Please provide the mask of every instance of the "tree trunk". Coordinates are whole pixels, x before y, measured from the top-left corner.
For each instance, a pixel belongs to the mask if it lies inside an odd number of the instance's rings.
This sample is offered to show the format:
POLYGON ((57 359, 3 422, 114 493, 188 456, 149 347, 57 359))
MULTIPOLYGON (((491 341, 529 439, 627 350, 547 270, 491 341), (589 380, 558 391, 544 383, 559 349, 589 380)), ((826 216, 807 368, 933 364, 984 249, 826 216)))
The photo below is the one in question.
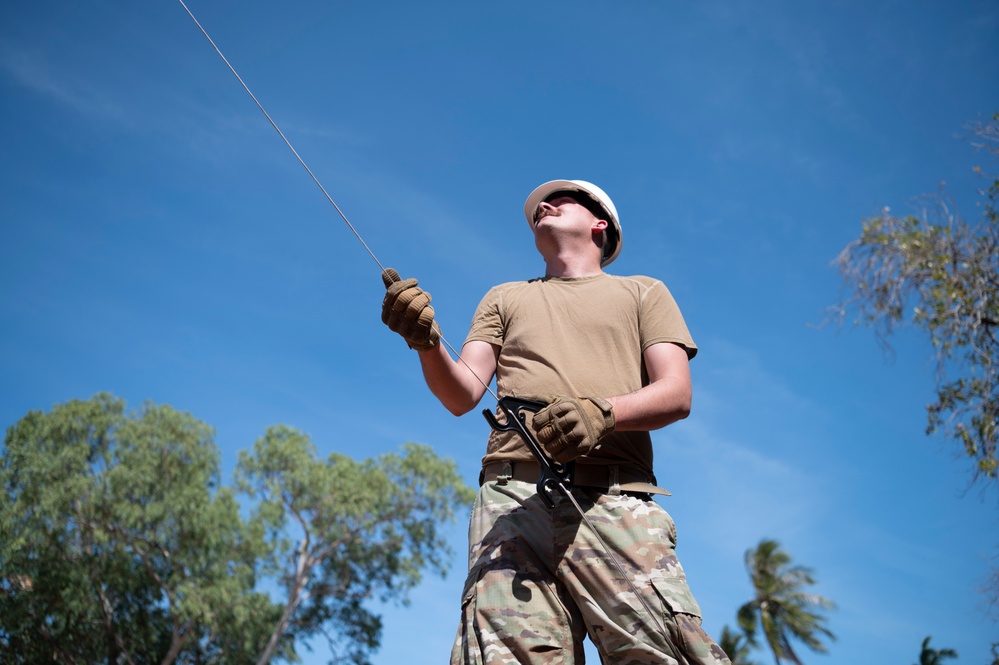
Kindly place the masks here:
POLYGON ((303 592, 309 578, 307 573, 311 567, 311 562, 303 543, 297 562, 295 579, 284 611, 273 631, 264 650, 255 665, 268 665, 276 650, 281 638, 293 615, 302 600, 303 592))

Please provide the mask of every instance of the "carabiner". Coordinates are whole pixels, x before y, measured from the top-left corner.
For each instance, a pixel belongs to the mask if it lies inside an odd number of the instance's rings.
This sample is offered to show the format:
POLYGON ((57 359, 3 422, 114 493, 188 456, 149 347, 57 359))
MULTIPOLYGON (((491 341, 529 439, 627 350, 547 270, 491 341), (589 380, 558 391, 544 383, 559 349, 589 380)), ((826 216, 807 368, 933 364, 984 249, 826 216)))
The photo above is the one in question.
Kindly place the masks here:
POLYGON ((501 424, 489 409, 483 410, 483 414, 493 429, 499 431, 515 431, 521 435, 538 461, 541 473, 536 485, 538 494, 549 508, 555 508, 554 490, 560 486, 567 494, 572 488, 572 477, 575 463, 571 462, 563 464, 549 457, 527 426, 525 412, 536 413, 548 405, 545 403, 506 395, 498 400, 498 408, 504 414, 506 422, 501 424))

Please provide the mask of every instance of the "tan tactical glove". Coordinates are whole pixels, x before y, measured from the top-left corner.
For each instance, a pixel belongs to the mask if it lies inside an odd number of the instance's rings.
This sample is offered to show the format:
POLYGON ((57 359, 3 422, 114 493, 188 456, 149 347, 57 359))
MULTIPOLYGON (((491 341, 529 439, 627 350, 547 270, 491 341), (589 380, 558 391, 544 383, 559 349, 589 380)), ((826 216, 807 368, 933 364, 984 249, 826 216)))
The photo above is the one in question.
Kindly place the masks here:
POLYGON ((392 268, 383 270, 382 278, 387 290, 382 307, 382 320, 390 329, 403 337, 411 348, 422 351, 436 347, 440 338, 440 330, 434 320, 434 309, 430 306, 431 296, 419 287, 416 279, 401 280, 399 274, 392 268))
POLYGON ((566 463, 580 456, 591 452, 602 438, 614 430, 615 422, 612 405, 605 399, 594 397, 578 397, 547 395, 526 398, 548 403, 548 406, 535 414, 532 420, 532 427, 541 446, 558 462, 566 463))

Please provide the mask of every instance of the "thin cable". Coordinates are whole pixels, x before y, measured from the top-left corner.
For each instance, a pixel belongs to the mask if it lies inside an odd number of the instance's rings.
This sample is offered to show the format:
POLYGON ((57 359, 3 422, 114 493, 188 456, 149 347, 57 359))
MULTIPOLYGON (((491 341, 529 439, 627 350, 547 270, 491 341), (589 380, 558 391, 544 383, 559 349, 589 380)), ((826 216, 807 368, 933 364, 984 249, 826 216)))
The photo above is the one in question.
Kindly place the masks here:
MULTIPOLYGON (((261 112, 291 151, 343 220, 360 243, 383 272, 385 268, 310 168, 291 143, 277 124, 252 92, 244 81, 188 7, 183 0, 178 0, 181 5, 256 105, 261 112)), ((441 334, 440 339, 447 347, 484 387, 495 400, 499 399, 495 392, 488 385, 468 364, 448 341, 441 334)))
POLYGON ((183 0, 178 0, 181 5, 233 74, 271 125, 308 173, 312 179, 352 232, 381 270, 385 269, 381 263, 346 216, 284 134, 243 80, 188 7, 183 0))

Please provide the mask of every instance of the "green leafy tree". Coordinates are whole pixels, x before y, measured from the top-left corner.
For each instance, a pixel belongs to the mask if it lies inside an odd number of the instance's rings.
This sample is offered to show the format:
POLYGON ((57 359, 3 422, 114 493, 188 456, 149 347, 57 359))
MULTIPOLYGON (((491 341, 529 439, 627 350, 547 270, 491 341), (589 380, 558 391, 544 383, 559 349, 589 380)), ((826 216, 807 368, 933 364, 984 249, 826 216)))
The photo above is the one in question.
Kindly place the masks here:
POLYGON ((0 662, 19 664, 155 664, 187 663, 225 665, 295 661, 297 640, 325 635, 337 660, 363 664, 381 642, 381 622, 369 603, 394 599, 404 603, 426 569, 444 574, 452 555, 440 530, 475 493, 461 481, 452 461, 440 459, 428 447, 408 444, 401 453, 358 462, 338 454, 321 461, 308 437, 288 427, 272 427, 250 452, 242 454, 237 472, 238 487, 252 501, 244 520, 235 489, 219 484, 218 457, 211 427, 168 406, 145 405, 138 413, 126 413, 123 401, 106 394, 57 406, 50 413, 30 412, 6 432, 0 462, 0 662), (283 596, 272 595, 275 581, 283 596))
POLYGON ((750 645, 757 646, 756 631, 760 627, 777 665, 786 660, 797 665, 803 664, 790 644, 793 637, 811 650, 821 653, 828 651, 821 638, 835 639, 834 635, 826 626, 825 611, 835 607, 831 601, 819 595, 806 592, 805 587, 815 584, 811 569, 793 564, 790 555, 782 549, 776 540, 763 539, 757 546, 746 551, 745 563, 754 591, 754 598, 740 607, 737 614, 739 626, 743 630, 750 645))
MULTIPOLYGON (((847 246, 836 260, 849 295, 835 310, 840 320, 855 311, 855 322, 872 327, 884 344, 897 326, 910 323, 927 333, 937 359, 937 400, 928 406, 927 434, 939 431, 957 442, 974 463, 973 480, 999 481, 999 335, 999 212, 999 178, 981 191, 980 216, 971 223, 956 213, 953 205, 943 193, 924 199, 921 214, 897 217, 886 207, 881 214, 864 221, 860 238, 847 246)), ((971 129, 975 144, 993 155, 999 154, 999 113, 971 129)))
POLYGON ((956 651, 948 648, 937 650, 930 647, 931 636, 928 636, 923 640, 918 665, 942 665, 946 659, 955 659, 959 656, 956 651))
POLYGON ((751 646, 743 633, 734 631, 727 626, 723 626, 721 637, 718 643, 721 648, 726 654, 731 662, 731 665, 757 665, 756 661, 750 660, 751 646))
POLYGON ((253 593, 254 564, 261 546, 244 527, 232 492, 219 486, 217 453, 209 426, 169 407, 148 405, 135 414, 125 414, 123 402, 105 394, 86 401, 74 401, 55 407, 50 413, 30 412, 6 432, 0 464, 0 663, 153 663, 196 662, 245 663, 263 644, 267 623, 276 619, 275 606, 260 594, 253 593))
POLYGON ((236 477, 240 489, 258 500, 253 519, 266 530, 271 547, 267 567, 284 590, 283 611, 272 632, 269 643, 256 662, 261 665, 269 661, 277 644, 290 637, 325 636, 336 659, 363 665, 381 642, 381 620, 365 606, 371 599, 407 601, 407 592, 421 580, 421 571, 427 568, 444 575, 452 554, 439 527, 455 518, 455 509, 471 504, 475 493, 462 482, 452 461, 439 459, 428 446, 406 444, 402 455, 390 454, 360 462, 335 453, 324 461, 316 459, 315 446, 307 435, 287 426, 270 428, 249 453, 241 454, 236 477))

